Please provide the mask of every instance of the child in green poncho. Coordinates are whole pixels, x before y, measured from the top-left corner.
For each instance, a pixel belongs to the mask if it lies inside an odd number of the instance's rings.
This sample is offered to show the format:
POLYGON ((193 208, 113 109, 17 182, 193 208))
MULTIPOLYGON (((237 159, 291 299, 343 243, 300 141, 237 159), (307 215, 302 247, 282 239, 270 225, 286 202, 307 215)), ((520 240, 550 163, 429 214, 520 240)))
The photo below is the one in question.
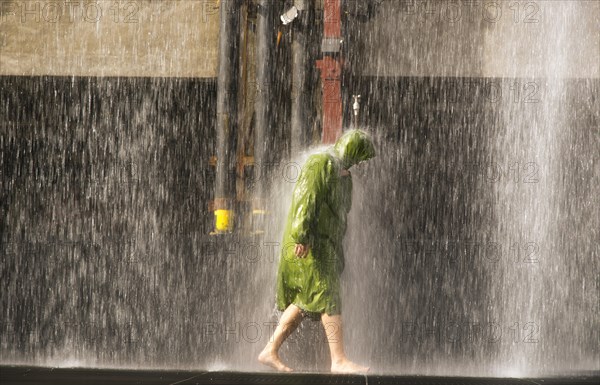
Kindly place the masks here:
POLYGON ((358 130, 350 130, 343 135, 330 150, 310 157, 303 168, 294 190, 291 207, 284 235, 282 252, 277 277, 277 307, 284 312, 272 338, 259 356, 260 362, 281 371, 293 371, 279 359, 278 351, 283 342, 298 326, 303 316, 319 317, 326 330, 332 361, 331 371, 337 373, 359 373, 368 371, 368 367, 363 367, 350 361, 344 354, 341 312, 340 275, 344 267, 344 257, 342 243, 346 230, 346 218, 351 206, 352 180, 348 168, 375 156, 374 144, 365 132, 358 130))

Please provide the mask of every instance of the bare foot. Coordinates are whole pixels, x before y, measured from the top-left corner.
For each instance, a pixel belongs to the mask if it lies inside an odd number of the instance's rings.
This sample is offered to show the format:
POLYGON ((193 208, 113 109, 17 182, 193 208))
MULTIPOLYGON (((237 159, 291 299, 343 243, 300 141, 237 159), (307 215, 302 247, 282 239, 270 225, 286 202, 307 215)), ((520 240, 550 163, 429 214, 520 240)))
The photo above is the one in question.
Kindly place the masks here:
POLYGON ((332 363, 331 370, 332 373, 345 374, 363 374, 369 372, 369 367, 361 366, 352 362, 348 360, 346 360, 336 363, 332 363))
POLYGON ((263 350, 258 357, 258 361, 265 365, 269 366, 279 371, 286 372, 292 372, 293 370, 285 365, 280 359, 276 353, 271 351, 263 350))

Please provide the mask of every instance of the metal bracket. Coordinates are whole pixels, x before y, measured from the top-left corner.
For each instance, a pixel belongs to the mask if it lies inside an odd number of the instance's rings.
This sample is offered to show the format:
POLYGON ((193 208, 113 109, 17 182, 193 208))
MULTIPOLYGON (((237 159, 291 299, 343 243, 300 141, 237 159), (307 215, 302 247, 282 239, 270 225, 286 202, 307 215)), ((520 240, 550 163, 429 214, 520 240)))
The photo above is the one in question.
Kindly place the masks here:
POLYGON ((343 39, 339 38, 323 38, 321 48, 323 53, 337 53, 341 51, 341 47, 343 42, 343 39))

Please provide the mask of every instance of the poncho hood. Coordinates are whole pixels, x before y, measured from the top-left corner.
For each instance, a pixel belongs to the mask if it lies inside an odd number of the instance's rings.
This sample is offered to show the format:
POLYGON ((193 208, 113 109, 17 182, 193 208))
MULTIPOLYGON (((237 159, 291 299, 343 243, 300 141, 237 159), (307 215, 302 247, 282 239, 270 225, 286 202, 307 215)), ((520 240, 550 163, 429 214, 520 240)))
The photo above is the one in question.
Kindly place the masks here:
POLYGON ((375 151, 373 142, 369 135, 365 132, 360 130, 348 130, 336 141, 333 150, 336 155, 342 162, 344 168, 346 169, 360 162, 373 158, 375 155, 375 151))

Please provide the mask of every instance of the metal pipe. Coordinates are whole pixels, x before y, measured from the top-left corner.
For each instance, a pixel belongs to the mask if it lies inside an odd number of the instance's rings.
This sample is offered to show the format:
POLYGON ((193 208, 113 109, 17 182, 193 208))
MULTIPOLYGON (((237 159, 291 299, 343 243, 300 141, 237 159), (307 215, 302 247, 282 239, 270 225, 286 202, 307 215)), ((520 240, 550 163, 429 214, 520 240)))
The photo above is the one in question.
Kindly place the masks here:
POLYGON ((239 55, 239 45, 238 41, 240 0, 220 1, 219 63, 218 72, 217 110, 217 144, 216 155, 217 159, 214 208, 216 233, 226 233, 233 231, 233 204, 235 196, 236 162, 235 156, 236 152, 237 106, 237 67, 239 55))
POLYGON ((273 65, 273 49, 275 38, 273 24, 273 0, 259 0, 257 12, 256 47, 256 82, 257 86, 255 102, 254 155, 254 170, 256 183, 255 185, 252 221, 253 231, 258 232, 262 231, 264 227, 265 203, 265 193, 268 188, 266 184, 268 179, 269 170, 272 165, 273 158, 268 155, 272 153, 273 138, 268 129, 272 126, 271 112, 272 98, 272 81, 270 75, 273 65))
POLYGON ((308 90, 307 71, 310 64, 307 60, 307 53, 308 49, 307 42, 307 35, 309 8, 311 2, 307 2, 296 0, 295 5, 300 11, 297 22, 293 24, 292 59, 292 94, 291 117, 291 154, 293 156, 301 151, 307 146, 308 116, 308 110, 309 104, 307 98, 308 90))
POLYGON ((324 2, 324 29, 321 47, 323 58, 317 61, 317 66, 321 71, 321 76, 323 92, 323 115, 322 142, 328 144, 334 143, 342 132, 342 95, 341 91, 342 57, 341 52, 342 48, 341 27, 342 22, 341 15, 341 0, 329 0, 324 2))

